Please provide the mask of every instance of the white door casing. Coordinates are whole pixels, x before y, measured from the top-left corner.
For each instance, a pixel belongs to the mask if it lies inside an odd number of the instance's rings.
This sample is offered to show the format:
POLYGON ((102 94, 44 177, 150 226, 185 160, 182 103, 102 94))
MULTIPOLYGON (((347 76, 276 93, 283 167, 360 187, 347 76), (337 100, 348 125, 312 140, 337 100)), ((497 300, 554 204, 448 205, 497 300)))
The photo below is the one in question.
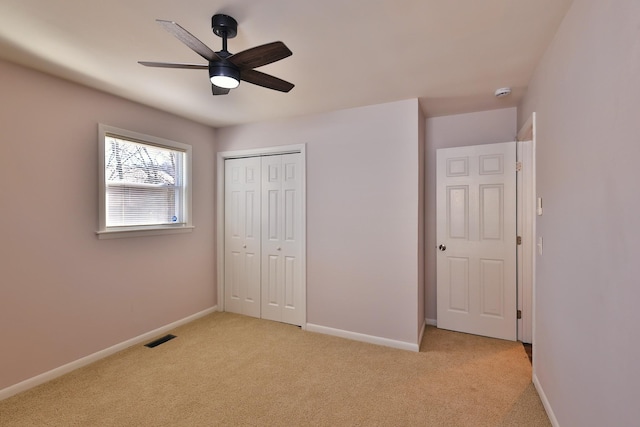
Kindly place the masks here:
MULTIPOLYGON (((536 215, 542 212, 537 212, 536 193, 536 113, 533 112, 518 133, 519 160, 523 165, 522 170, 519 174, 518 207, 518 232, 522 237, 522 245, 518 247, 519 302, 522 312, 522 316, 518 338, 525 343, 534 343, 535 329, 535 268, 537 244, 536 239, 536 215)), ((536 349, 534 344, 534 359, 536 349)))
POLYGON ((516 142, 505 143, 443 149, 437 150, 437 241, 438 245, 437 266, 437 305, 438 327, 463 332, 511 340, 517 340, 516 312, 517 308, 516 279, 516 142))
POLYGON ((517 246, 518 284, 518 308, 522 314, 518 322, 518 340, 527 343, 532 343, 532 311, 533 279, 533 266, 534 252, 532 244, 534 240, 533 233, 533 226, 535 219, 534 172, 533 167, 533 140, 519 141, 517 143, 517 157, 521 167, 517 175, 517 233, 521 238, 521 244, 517 246))
POLYGON ((305 316, 300 308, 302 304, 301 279, 301 244, 300 237, 302 233, 300 217, 301 213, 301 187, 302 183, 300 163, 301 157, 299 153, 276 156, 267 156, 262 158, 262 216, 263 220, 262 237, 262 318, 298 325, 302 325, 305 316))
POLYGON ((224 270, 225 304, 226 310, 254 317, 260 317, 261 292, 260 285, 261 241, 261 213, 260 209, 261 179, 261 163, 259 157, 240 159, 230 159, 225 162, 225 264, 224 270))

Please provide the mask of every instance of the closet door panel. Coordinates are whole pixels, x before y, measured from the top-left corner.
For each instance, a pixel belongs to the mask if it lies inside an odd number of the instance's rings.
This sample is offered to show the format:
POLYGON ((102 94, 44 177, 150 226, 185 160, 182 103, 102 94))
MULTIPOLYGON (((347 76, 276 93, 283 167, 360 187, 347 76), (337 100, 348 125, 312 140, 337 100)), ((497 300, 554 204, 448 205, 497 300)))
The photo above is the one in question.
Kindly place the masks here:
POLYGON ((303 285, 302 276, 302 199, 303 183, 301 159, 301 154, 288 154, 282 156, 282 169, 283 173, 282 184, 282 239, 281 243, 282 251, 282 284, 283 288, 282 315, 282 322, 301 325, 306 321, 303 302, 304 294, 302 290, 303 285))
POLYGON ((260 284, 261 237, 261 212, 260 208, 261 180, 261 163, 259 158, 244 158, 225 160, 225 310, 260 318, 261 291, 260 284))
POLYGON ((302 300, 304 294, 302 290, 301 269, 302 197, 301 154, 286 154, 286 155, 270 156, 262 158, 263 182, 262 186, 263 202, 263 237, 262 248, 263 264, 268 262, 269 268, 262 271, 263 291, 262 318, 300 325, 304 324, 305 318, 302 300), (264 293, 266 283, 269 291, 264 293))
POLYGON ((262 318, 278 321, 282 321, 282 267, 282 199, 282 161, 281 156, 267 156, 262 158, 262 220, 263 224, 262 245, 262 258, 263 262, 262 277, 263 292, 262 297, 262 318))

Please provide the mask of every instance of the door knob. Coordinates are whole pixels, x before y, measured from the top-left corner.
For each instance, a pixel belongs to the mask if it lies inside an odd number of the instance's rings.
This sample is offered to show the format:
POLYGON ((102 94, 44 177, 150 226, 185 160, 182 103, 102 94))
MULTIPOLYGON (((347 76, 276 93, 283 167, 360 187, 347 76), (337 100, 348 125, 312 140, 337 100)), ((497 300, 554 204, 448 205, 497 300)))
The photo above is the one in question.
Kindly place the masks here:
POLYGON ((446 251, 446 245, 440 244, 438 247, 439 250, 442 251, 446 251))
POLYGON ((248 246, 245 244, 244 243, 243 248, 246 248, 248 246))
POLYGON ((281 247, 277 247, 277 250, 280 251, 281 251, 281 247))

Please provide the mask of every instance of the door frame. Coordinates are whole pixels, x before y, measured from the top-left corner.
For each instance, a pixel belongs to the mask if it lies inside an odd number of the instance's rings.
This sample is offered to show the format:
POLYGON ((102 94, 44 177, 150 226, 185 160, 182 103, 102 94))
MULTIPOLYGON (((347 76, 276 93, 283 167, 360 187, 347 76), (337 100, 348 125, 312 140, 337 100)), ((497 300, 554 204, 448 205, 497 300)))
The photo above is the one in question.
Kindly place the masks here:
POLYGON ((522 318, 518 320, 518 340, 527 343, 534 343, 535 331, 535 301, 536 219, 536 114, 534 111, 517 134, 518 161, 522 163, 522 171, 518 173, 518 192, 517 213, 518 235, 522 237, 522 245, 518 246, 518 308, 522 314, 522 318))
POLYGON ((217 311, 225 311, 224 292, 225 284, 224 280, 225 266, 224 244, 225 230, 225 209, 224 196, 225 184, 224 163, 226 159, 253 157, 286 154, 300 153, 301 157, 302 188, 301 201, 301 219, 302 223, 301 248, 301 279, 302 305, 301 309, 304 314, 301 329, 306 329, 306 247, 306 144, 296 144, 292 145, 268 147, 233 151, 217 152, 216 173, 216 240, 217 258, 216 262, 217 268, 217 311))

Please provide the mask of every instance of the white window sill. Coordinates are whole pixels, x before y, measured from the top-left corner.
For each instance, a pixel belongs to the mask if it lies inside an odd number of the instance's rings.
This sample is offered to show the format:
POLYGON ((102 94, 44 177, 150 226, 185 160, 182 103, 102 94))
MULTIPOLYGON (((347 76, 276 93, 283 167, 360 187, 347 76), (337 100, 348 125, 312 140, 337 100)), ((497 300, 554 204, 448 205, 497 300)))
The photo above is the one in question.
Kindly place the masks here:
POLYGON ((97 231, 96 232, 98 239, 105 239, 124 238, 171 234, 188 233, 192 232, 195 227, 193 226, 155 226, 153 227, 135 227, 127 228, 125 227, 116 229, 97 231))

